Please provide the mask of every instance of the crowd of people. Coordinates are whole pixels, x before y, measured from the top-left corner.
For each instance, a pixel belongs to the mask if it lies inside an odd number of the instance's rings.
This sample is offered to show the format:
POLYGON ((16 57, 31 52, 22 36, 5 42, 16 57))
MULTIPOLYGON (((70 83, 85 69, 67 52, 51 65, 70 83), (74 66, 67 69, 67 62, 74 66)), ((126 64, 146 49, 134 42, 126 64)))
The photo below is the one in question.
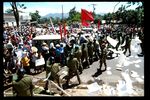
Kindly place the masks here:
MULTIPOLYGON (((41 44, 37 44, 39 46, 33 49, 33 38, 37 35, 44 34, 48 33, 48 31, 44 32, 41 31, 41 33, 36 31, 36 29, 31 26, 26 26, 21 33, 18 29, 14 27, 4 27, 3 38, 3 45, 4 43, 3 51, 4 49, 3 56, 4 76, 9 73, 9 74, 13 74, 19 72, 18 70, 22 69, 23 67, 25 74, 31 74, 31 69, 35 69, 35 71, 40 72, 46 71, 46 76, 47 78, 50 71, 51 73, 51 77, 49 78, 53 80, 56 79, 59 86, 61 87, 59 80, 59 76, 57 74, 62 67, 67 66, 69 69, 68 75, 66 79, 66 84, 69 85, 69 82, 72 77, 76 75, 80 85, 81 81, 79 75, 82 74, 83 70, 89 68, 92 63, 99 60, 99 66, 98 73, 102 72, 102 67, 103 63, 106 71, 107 67, 107 63, 106 62, 108 55, 112 55, 113 52, 108 50, 108 48, 112 48, 117 50, 121 48, 123 50, 125 50, 124 53, 126 55, 128 50, 129 52, 128 56, 130 56, 132 52, 131 51, 130 44, 131 46, 131 40, 136 36, 138 36, 141 41, 140 46, 141 46, 141 50, 142 52, 138 55, 143 57, 144 53, 144 29, 143 27, 137 28, 129 26, 122 26, 120 25, 114 28, 107 28, 103 27, 103 28, 96 31, 97 32, 89 31, 82 31, 73 35, 69 30, 67 36, 58 42, 57 43, 53 42, 52 41, 49 45, 46 41, 41 44), (114 39, 118 41, 119 41, 116 46, 117 47, 113 47, 107 40, 107 36, 109 36, 114 39), (35 61, 38 59, 42 59, 40 58, 44 58, 45 64, 41 66, 35 66, 35 61), (125 43, 125 45, 121 45, 125 43)), ((46 91, 48 88, 48 81, 45 86, 46 91)))

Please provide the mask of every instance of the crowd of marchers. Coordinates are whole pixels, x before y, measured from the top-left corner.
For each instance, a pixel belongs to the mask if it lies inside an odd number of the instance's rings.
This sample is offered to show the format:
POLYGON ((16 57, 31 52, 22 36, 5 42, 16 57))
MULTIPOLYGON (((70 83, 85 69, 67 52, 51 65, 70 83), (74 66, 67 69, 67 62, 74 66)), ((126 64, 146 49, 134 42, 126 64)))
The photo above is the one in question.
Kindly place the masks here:
MULTIPOLYGON (((114 52, 109 50, 108 48, 112 48, 118 50, 123 50, 125 55, 130 56, 132 52, 130 47, 131 43, 131 40, 138 36, 141 41, 140 45, 141 47, 141 52, 139 52, 138 56, 144 56, 144 27, 136 27, 121 25, 115 27, 104 27, 95 31, 82 31, 82 30, 74 35, 70 30, 67 30, 67 35, 61 39, 57 42, 53 41, 49 43, 43 40, 43 43, 34 45, 33 38, 41 34, 46 34, 52 30, 45 29, 46 31, 37 32, 36 28, 33 28, 33 26, 25 26, 22 30, 24 31, 20 31, 15 27, 4 27, 3 30, 3 57, 4 81, 6 85, 7 83, 6 78, 13 82, 13 91, 14 95, 21 96, 29 96, 33 95, 33 88, 34 88, 31 77, 27 76, 33 74, 31 69, 34 69, 34 73, 38 73, 46 71, 46 77, 51 80, 55 80, 61 88, 62 86, 58 73, 65 65, 69 68, 68 75, 65 77, 66 81, 66 86, 69 86, 69 81, 73 76, 77 76, 79 84, 81 84, 81 80, 79 75, 82 74, 83 70, 89 68, 95 61, 99 61, 99 66, 98 73, 101 73, 103 64, 104 64, 106 71, 107 67, 106 59, 107 61, 108 56, 112 56, 114 52), (108 36, 118 41, 117 45, 114 47, 107 41, 107 36, 108 36), (39 66, 35 66, 36 60, 40 59, 44 57, 45 64, 39 66), (51 74, 49 77, 49 72, 51 74), (16 77, 13 75, 16 74, 16 77), (33 46, 35 47, 33 50, 33 46)), ((48 91, 48 81, 47 81, 44 88, 48 91)), ((59 34, 61 33, 56 33, 59 34)))

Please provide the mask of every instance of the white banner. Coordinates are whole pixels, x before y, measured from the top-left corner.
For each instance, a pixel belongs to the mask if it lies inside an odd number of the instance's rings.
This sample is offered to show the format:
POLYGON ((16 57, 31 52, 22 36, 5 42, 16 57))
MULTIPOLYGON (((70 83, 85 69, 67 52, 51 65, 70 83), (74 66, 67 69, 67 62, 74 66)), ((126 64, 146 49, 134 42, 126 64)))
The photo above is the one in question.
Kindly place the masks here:
POLYGON ((45 63, 45 62, 44 58, 40 58, 42 59, 37 59, 35 62, 35 66, 38 66, 46 64, 45 63))
POLYGON ((109 36, 107 36, 107 40, 113 47, 117 47, 116 46, 118 42, 118 41, 114 39, 109 36))

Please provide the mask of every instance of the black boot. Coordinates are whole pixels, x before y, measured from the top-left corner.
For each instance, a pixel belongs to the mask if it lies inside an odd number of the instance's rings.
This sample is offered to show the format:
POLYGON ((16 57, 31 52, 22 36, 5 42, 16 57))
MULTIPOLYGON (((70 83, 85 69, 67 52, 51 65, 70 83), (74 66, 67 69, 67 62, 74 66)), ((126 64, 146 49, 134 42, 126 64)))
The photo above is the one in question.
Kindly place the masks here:
POLYGON ((96 72, 101 72, 101 68, 100 68, 96 70, 98 71, 96 72))

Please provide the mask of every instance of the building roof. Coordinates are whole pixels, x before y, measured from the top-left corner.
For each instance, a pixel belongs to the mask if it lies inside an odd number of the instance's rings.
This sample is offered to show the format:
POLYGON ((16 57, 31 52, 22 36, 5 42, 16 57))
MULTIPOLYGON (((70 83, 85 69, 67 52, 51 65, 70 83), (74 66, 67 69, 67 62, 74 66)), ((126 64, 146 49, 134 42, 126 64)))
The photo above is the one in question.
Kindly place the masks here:
POLYGON ((13 13, 11 14, 4 13, 3 16, 3 18, 15 18, 13 13))
MULTIPOLYGON (((6 21, 10 22, 15 21, 15 18, 13 13, 7 14, 9 13, 4 13, 3 16, 4 21, 6 21)), ((20 21, 22 21, 23 20, 21 15, 20 17, 20 21)))

